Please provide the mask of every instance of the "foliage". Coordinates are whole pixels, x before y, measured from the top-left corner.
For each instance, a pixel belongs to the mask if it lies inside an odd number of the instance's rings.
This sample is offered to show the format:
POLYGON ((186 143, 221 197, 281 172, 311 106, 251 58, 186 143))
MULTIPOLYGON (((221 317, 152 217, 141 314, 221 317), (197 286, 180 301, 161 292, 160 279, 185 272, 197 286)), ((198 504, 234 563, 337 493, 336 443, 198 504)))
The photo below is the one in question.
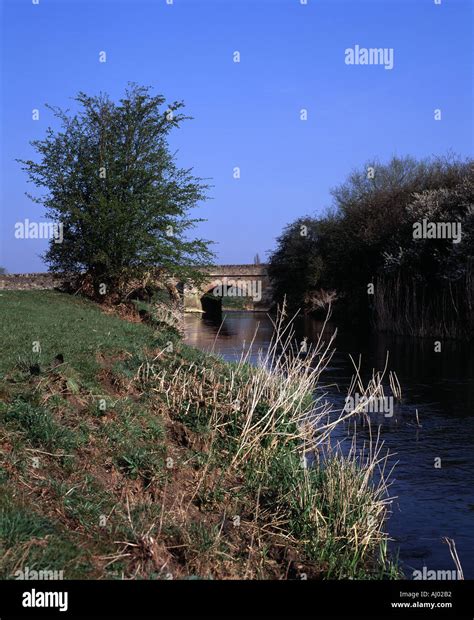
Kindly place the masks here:
POLYGON ((344 299, 344 304, 339 304, 339 310, 356 317, 370 317, 370 298, 367 294, 369 284, 381 279, 397 277, 424 287, 429 295, 436 296, 441 287, 463 282, 468 276, 474 248, 473 222, 474 176, 472 162, 457 160, 452 157, 418 161, 409 157, 392 159, 386 164, 369 162, 359 170, 352 172, 346 182, 332 191, 334 201, 332 210, 322 216, 300 218, 286 227, 277 242, 277 247, 270 257, 270 272, 278 300, 282 299, 285 293, 292 307, 304 306, 320 289, 335 290, 339 299, 344 299), (462 241, 454 244, 452 238, 414 239, 414 225, 425 220, 432 222, 461 223, 462 241), (305 237, 301 233, 301 225, 307 226, 308 233, 305 237))
POLYGON ((274 293, 277 300, 281 301, 286 296, 293 307, 303 307, 305 295, 319 286, 323 276, 323 259, 321 253, 323 221, 307 217, 302 217, 286 227, 281 235, 277 240, 277 248, 271 255, 269 266, 269 275, 274 285, 274 293))
POLYGON ((32 145, 39 156, 39 161, 20 160, 32 183, 46 191, 32 200, 46 207, 47 216, 62 227, 63 240, 60 244, 52 240, 44 257, 53 272, 85 273, 91 275, 96 295, 101 284, 105 284, 108 291, 116 290, 127 279, 142 276, 155 266, 165 270, 168 275, 190 280, 200 277, 193 264, 207 264, 212 256, 207 240, 187 238, 187 232, 202 220, 189 218, 189 210, 205 199, 208 187, 188 169, 179 168, 167 142, 169 133, 189 117, 180 113, 184 103, 176 101, 166 108, 163 95, 151 96, 149 88, 131 84, 117 104, 104 93, 94 97, 81 92, 74 98, 81 110, 73 115, 54 107, 48 106, 60 122, 61 130, 48 128, 45 139, 32 141, 32 145))

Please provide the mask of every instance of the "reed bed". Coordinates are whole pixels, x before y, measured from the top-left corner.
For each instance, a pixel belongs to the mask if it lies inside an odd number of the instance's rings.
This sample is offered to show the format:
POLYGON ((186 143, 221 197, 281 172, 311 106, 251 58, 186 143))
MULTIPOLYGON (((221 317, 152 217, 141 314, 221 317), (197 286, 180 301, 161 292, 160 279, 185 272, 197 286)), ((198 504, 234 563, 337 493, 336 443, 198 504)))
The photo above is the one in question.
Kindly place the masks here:
MULTIPOLYGON (((349 450, 344 450, 333 441, 333 434, 337 427, 360 413, 360 407, 337 412, 316 389, 333 354, 335 332, 327 341, 323 340, 324 328, 315 344, 303 348, 295 342, 294 317, 288 318, 284 306, 274 320, 274 333, 268 349, 258 351, 256 364, 250 364, 254 343, 250 342, 237 363, 227 364, 212 356, 205 364, 192 363, 182 360, 172 368, 162 368, 151 360, 141 364, 135 378, 138 383, 148 385, 155 394, 165 402, 172 419, 177 420, 191 430, 208 438, 208 449, 198 489, 207 488, 216 468, 232 479, 243 499, 234 511, 246 514, 254 501, 251 544, 253 559, 246 568, 246 576, 260 577, 263 569, 254 556, 268 545, 283 549, 294 549, 302 567, 317 564, 321 573, 332 577, 394 575, 398 572, 386 555, 387 537, 384 526, 391 500, 388 494, 387 458, 378 434, 359 448, 356 435, 349 450)), ((364 388, 358 371, 350 390, 358 389, 366 402, 384 395, 382 380, 385 372, 375 374, 364 388)), ((399 385, 394 375, 390 374, 390 383, 398 393, 399 385)))

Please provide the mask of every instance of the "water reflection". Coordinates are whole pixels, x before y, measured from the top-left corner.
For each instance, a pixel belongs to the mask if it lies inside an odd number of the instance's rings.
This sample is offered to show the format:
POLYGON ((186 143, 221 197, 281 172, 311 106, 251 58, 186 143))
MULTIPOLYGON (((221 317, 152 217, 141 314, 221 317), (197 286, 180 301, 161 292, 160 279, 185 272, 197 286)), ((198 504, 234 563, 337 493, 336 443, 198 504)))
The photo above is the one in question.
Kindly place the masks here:
MULTIPOLYGON (((381 334, 376 335, 337 332, 335 344, 337 350, 323 376, 325 396, 338 407, 343 407, 349 383, 354 371, 349 353, 356 359, 362 356, 361 374, 366 382, 374 370, 383 370, 389 351, 389 368, 397 373, 402 389, 402 401, 390 419, 379 415, 385 447, 391 452, 390 463, 398 461, 390 491, 392 496, 397 496, 388 525, 389 532, 393 539, 392 550, 398 549, 406 576, 411 577, 413 570, 420 570, 425 566, 430 570, 452 570, 454 566, 447 546, 441 539, 446 536, 454 539, 466 578, 474 578, 474 361, 473 353, 466 344, 443 341, 441 352, 436 354, 433 341, 407 338, 381 334)), ((267 348, 273 331, 271 320, 264 313, 232 312, 222 316, 223 321, 197 315, 186 315, 186 342, 193 346, 220 354, 227 360, 237 360, 245 348, 253 341, 251 361, 256 361, 258 350, 267 348)), ((296 323, 296 337, 316 341, 323 327, 323 323, 302 317, 296 323)), ((326 342, 335 331, 335 325, 327 324, 323 337, 326 342)))

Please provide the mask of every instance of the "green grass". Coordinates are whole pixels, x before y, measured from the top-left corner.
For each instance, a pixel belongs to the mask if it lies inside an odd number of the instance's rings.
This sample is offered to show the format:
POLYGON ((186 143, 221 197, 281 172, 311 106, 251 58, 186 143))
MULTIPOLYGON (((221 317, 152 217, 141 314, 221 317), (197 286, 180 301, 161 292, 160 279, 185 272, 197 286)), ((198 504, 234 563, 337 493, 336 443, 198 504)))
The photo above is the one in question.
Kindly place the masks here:
POLYGON ((253 305, 253 299, 243 296, 222 296, 222 310, 243 310, 247 307, 253 305))
MULTIPOLYGON (((349 532, 363 526, 373 499, 369 488, 358 496, 358 470, 351 464, 340 463, 308 472, 302 470, 297 440, 280 441, 297 430, 293 419, 279 421, 275 429, 264 432, 242 463, 232 468, 244 431, 241 410, 232 408, 236 397, 244 398, 255 372, 253 367, 232 365, 182 344, 174 329, 152 322, 128 322, 86 300, 52 291, 5 291, 0 294, 0 337, 3 344, 0 368, 0 578, 10 578, 18 565, 36 569, 64 570, 66 578, 115 578, 122 573, 129 578, 166 578, 161 570, 179 577, 283 578, 289 565, 281 553, 289 544, 312 576, 331 578, 394 578, 399 572, 386 556, 385 542, 366 550, 355 544, 349 532), (325 522, 324 536, 315 517, 315 506, 325 522), (347 484, 353 484, 355 494, 346 494, 347 484), (39 342, 42 351, 34 353, 33 342, 39 342), (232 521, 237 514, 242 522, 237 528, 232 521), (169 342, 173 342, 173 351, 163 353, 169 342), (339 515, 347 510, 348 517, 342 522, 339 515)), ((273 387, 255 404, 253 422, 266 419, 273 387)))
POLYGON ((77 447, 81 440, 80 436, 69 429, 57 423, 50 411, 18 398, 7 406, 0 402, 0 416, 3 409, 3 421, 6 425, 13 426, 23 431, 25 435, 31 443, 32 446, 45 448, 51 450, 62 450, 67 451, 77 447))
POLYGON ((87 552, 80 545, 79 539, 75 542, 69 532, 64 529, 58 521, 46 517, 29 505, 23 505, 19 503, 8 493, 3 492, 0 501, 0 578, 7 579, 13 577, 15 571, 26 566, 31 570, 63 570, 69 579, 76 578, 86 578, 91 576, 90 559, 87 552))
POLYGON ((126 351, 132 354, 142 350, 146 346, 158 346, 164 340, 157 334, 156 339, 145 324, 125 322, 116 316, 107 315, 95 304, 79 297, 67 296, 57 291, 3 291, 0 295, 0 341, 2 345, 2 354, 0 358, 0 376, 10 370, 20 360, 35 360, 41 368, 50 365, 56 356, 62 354, 65 363, 72 363, 84 381, 94 383, 99 366, 96 358, 98 354, 112 354, 126 351), (41 353, 33 353, 34 342, 39 343, 41 353))
POLYGON ((176 335, 157 331, 144 324, 125 321, 116 316, 104 313, 100 307, 89 301, 53 291, 3 291, 0 295, 0 339, 3 345, 0 360, 0 436, 7 441, 9 448, 2 456, 1 478, 3 501, 1 507, 0 544, 6 560, 0 563, 0 575, 11 578, 10 572, 21 557, 29 568, 65 568, 68 577, 94 575, 94 570, 84 543, 92 550, 116 551, 116 546, 106 538, 110 530, 126 531, 129 526, 127 515, 120 509, 114 518, 117 500, 107 482, 80 470, 88 460, 87 452, 90 445, 99 442, 97 467, 104 472, 105 460, 129 478, 149 481, 164 474, 163 422, 147 408, 146 399, 107 393, 98 376, 105 358, 111 360, 108 365, 111 376, 126 381, 136 370, 136 364, 151 351, 161 348, 176 335), (102 515, 111 515, 109 529, 100 526, 102 515), (115 419, 105 426, 98 424, 111 413, 115 419), (105 411, 99 408, 100 396, 107 402, 105 411), (40 352, 33 352, 33 343, 40 343, 40 352), (34 488, 37 495, 29 496, 28 488, 34 488), (63 363, 54 362, 58 354, 62 356, 63 363), (37 469, 32 465, 34 457, 38 462, 37 469))

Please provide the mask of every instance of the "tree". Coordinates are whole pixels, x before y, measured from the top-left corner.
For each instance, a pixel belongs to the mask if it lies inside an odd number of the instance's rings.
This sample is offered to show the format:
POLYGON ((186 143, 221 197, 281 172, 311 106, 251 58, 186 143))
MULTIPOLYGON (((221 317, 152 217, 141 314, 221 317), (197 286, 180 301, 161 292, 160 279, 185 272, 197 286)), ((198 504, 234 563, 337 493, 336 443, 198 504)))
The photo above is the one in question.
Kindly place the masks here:
MULTIPOLYGON (((377 274, 383 274, 386 270, 386 254, 397 256, 401 247, 411 243, 413 236, 413 218, 408 216, 409 206, 417 193, 440 189, 448 190, 457 186, 469 171, 469 163, 449 156, 445 158, 417 160, 411 157, 394 157, 385 164, 378 162, 366 163, 362 168, 351 173, 345 183, 333 190, 334 204, 340 224, 335 231, 333 249, 331 253, 331 279, 335 288, 346 292, 345 300, 358 315, 367 315, 370 299, 367 295, 367 286, 377 274), (374 176, 366 174, 370 167, 375 171, 374 176)), ((418 265, 422 272, 426 273, 428 265, 418 265)))
POLYGON ((123 98, 116 104, 107 95, 89 96, 81 92, 74 98, 81 110, 72 116, 66 111, 48 105, 60 122, 61 130, 48 129, 45 139, 31 142, 41 161, 19 160, 32 183, 47 191, 40 197, 31 199, 45 206, 47 216, 62 228, 63 243, 52 241, 44 257, 52 272, 86 273, 91 277, 96 295, 106 285, 108 291, 120 290, 121 285, 132 277, 139 277, 154 268, 185 281, 199 281, 201 274, 193 265, 208 265, 212 256, 208 240, 187 238, 187 233, 200 219, 190 219, 189 211, 205 199, 208 186, 192 174, 192 169, 179 169, 167 141, 168 133, 189 118, 178 111, 185 106, 182 102, 175 102, 166 108, 164 96, 151 96, 149 88, 130 84, 123 98))
MULTIPOLYGON (((382 300, 388 306, 407 309, 410 299, 426 305, 430 302, 431 319, 443 322, 451 308, 459 316, 472 317, 471 290, 474 241, 474 170, 472 162, 449 157, 418 161, 410 157, 392 158, 387 164, 371 163, 351 173, 346 182, 332 191, 334 201, 332 210, 317 218, 300 218, 286 227, 277 241, 277 248, 270 256, 269 272, 277 300, 286 295, 290 306, 304 307, 310 312, 330 291, 335 291, 337 316, 358 324, 371 322, 382 300), (424 220, 458 226, 462 231, 462 243, 454 243, 451 238, 414 238, 414 227, 424 220), (376 280, 387 294, 384 300, 380 294, 376 299, 368 291, 376 280)), ((415 321, 416 307, 414 302, 407 315, 415 321)), ((397 318, 389 316, 385 324, 395 324, 397 318)))
POLYGON ((306 217, 301 217, 294 222, 286 226, 281 235, 277 239, 276 249, 270 253, 268 271, 273 287, 275 300, 280 303, 286 297, 290 309, 303 308, 306 296, 320 285, 323 269, 323 262, 320 250, 320 222, 314 218, 306 217))
POLYGON ((394 231, 390 245, 384 255, 385 261, 383 273, 401 273, 419 282, 433 286, 434 289, 446 282, 455 283, 465 278, 470 268, 470 260, 474 255, 474 182, 474 167, 466 168, 466 173, 459 184, 450 188, 429 189, 413 195, 412 200, 406 207, 405 219, 411 231, 422 222, 446 223, 448 229, 454 228, 460 237, 454 242, 450 236, 444 238, 414 238, 413 234, 401 236, 399 231, 394 231))

